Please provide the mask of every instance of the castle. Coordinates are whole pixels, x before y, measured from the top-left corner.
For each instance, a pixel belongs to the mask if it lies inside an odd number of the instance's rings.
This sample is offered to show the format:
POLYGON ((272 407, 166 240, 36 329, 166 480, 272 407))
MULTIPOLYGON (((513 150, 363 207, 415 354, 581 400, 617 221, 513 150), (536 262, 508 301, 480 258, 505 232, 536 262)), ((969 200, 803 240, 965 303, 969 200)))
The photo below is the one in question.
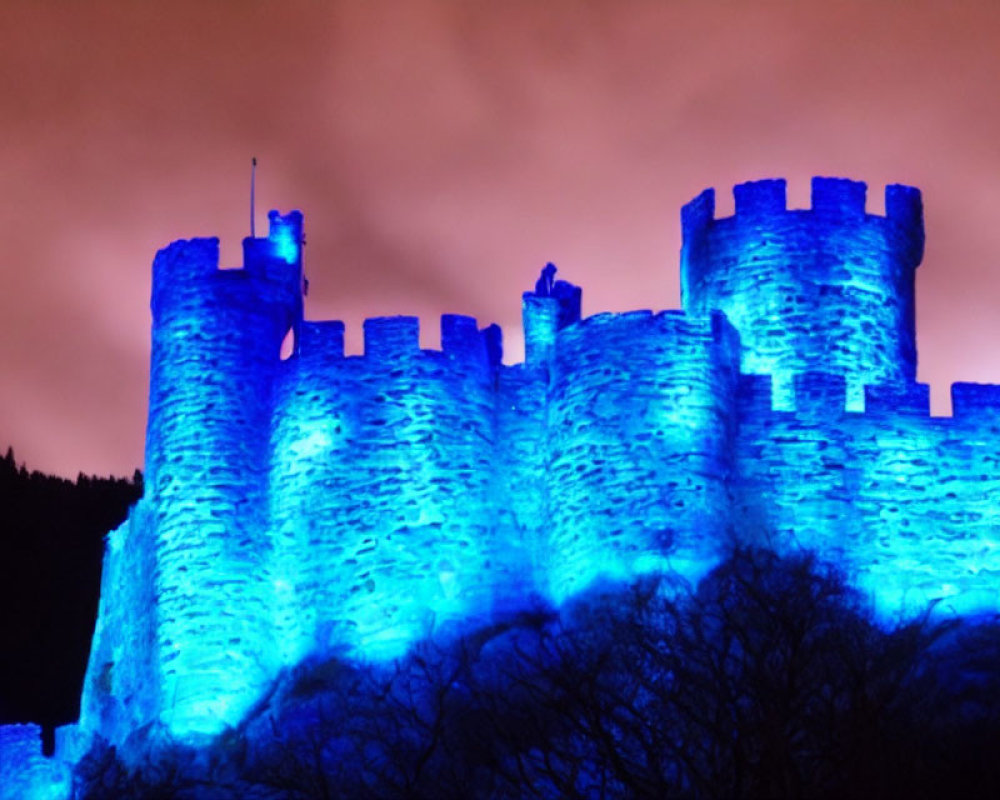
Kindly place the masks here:
MULTIPOLYGON (((417 318, 395 317, 366 320, 363 356, 344 356, 342 323, 303 319, 302 215, 271 212, 269 236, 244 240, 244 268, 219 270, 217 239, 177 241, 158 253, 153 266, 151 383, 146 448, 146 493, 124 524, 108 536, 101 597, 76 738, 97 732, 115 743, 154 721, 179 740, 210 736, 238 723, 283 668, 319 652, 385 660, 434 630, 495 619, 538 597, 556 604, 599 578, 626 579, 665 569, 695 582, 733 541, 756 541, 781 549, 804 546, 840 563, 882 614, 912 613, 933 601, 956 614, 1000 609, 1000 385, 955 384, 952 417, 930 417, 928 387, 916 382, 914 282, 924 242, 920 193, 909 186, 886 187, 884 216, 866 213, 864 183, 816 177, 810 210, 787 210, 784 180, 757 181, 736 186, 734 216, 715 219, 713 190, 705 191, 682 209, 682 310, 581 316, 581 291, 547 269, 523 299, 525 363, 502 364, 500 329, 460 315, 442 317, 440 350, 420 349, 417 318)), ((10 729, 7 747, 21 746, 25 731, 10 729)))

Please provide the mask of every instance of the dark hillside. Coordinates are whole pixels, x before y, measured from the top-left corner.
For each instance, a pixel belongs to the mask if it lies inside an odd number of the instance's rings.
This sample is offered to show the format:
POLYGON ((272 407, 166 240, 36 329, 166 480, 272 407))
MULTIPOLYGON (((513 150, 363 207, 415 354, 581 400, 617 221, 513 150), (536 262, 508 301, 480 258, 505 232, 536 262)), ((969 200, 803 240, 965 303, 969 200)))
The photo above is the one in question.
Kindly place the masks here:
POLYGON ((137 470, 131 479, 99 478, 80 475, 75 482, 29 470, 17 464, 11 448, 0 462, 0 722, 37 722, 48 728, 75 720, 79 711, 80 692, 97 611, 104 536, 123 521, 129 508, 142 495, 142 476, 137 470))

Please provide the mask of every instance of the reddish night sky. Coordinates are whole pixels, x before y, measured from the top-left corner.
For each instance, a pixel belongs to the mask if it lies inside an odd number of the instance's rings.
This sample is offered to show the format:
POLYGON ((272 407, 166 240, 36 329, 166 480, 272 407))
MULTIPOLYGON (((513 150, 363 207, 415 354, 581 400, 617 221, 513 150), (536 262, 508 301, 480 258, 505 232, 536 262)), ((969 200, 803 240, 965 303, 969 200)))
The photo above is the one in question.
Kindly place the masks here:
POLYGON ((584 290, 584 312, 678 306, 679 207, 706 186, 720 188, 720 212, 732 207, 729 186, 754 177, 788 177, 791 206, 807 206, 810 175, 840 175, 868 181, 871 211, 880 211, 882 184, 901 181, 923 189, 929 245, 917 284, 921 380, 931 382, 936 413, 947 413, 951 380, 1000 381, 1000 5, 995 2, 720 3, 706 2, 358 2, 6 3, 0 38, 0 154, 5 242, 0 268, 0 447, 9 443, 30 468, 60 473, 128 474, 141 464, 147 393, 150 264, 156 250, 175 238, 219 235, 225 265, 236 265, 247 228, 250 156, 258 157, 258 230, 269 208, 304 210, 307 229, 308 317, 346 320, 349 352, 358 352, 362 318, 398 312, 422 316, 425 346, 437 346, 437 315, 466 312, 504 327, 508 361, 520 361, 519 298, 548 259, 584 290))

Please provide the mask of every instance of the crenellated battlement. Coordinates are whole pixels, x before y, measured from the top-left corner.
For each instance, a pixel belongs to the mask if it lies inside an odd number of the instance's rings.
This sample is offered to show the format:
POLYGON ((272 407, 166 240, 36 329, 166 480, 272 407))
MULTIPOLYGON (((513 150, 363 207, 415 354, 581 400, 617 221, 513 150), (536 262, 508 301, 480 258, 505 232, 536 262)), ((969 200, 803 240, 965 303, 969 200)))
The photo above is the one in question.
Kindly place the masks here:
POLYGON ((930 415, 930 386, 922 383, 914 383, 903 386, 865 386, 865 413, 870 415, 889 416, 913 416, 927 419, 930 415))
POLYGON ((848 223, 868 222, 879 226, 879 219, 891 225, 903 236, 910 237, 919 250, 913 253, 914 266, 921 261, 923 244, 922 201, 919 189, 899 184, 889 184, 884 188, 885 211, 883 215, 869 213, 866 206, 867 183, 840 178, 814 177, 811 183, 811 203, 809 209, 788 209, 786 197, 787 182, 783 179, 768 179, 741 183, 733 187, 735 210, 732 216, 715 218, 715 189, 706 189, 682 208, 682 235, 685 242, 693 242, 704 236, 715 223, 731 220, 735 224, 742 220, 749 220, 758 225, 762 218, 778 218, 788 214, 793 218, 810 218, 848 223))
POLYGON ((330 362, 345 358, 345 325, 341 320, 320 322, 310 321, 302 322, 299 333, 300 337, 297 357, 311 361, 330 362))
POLYGON ((363 324, 364 334, 364 354, 366 358, 387 361, 393 361, 415 355, 419 352, 419 319, 415 317, 397 316, 395 317, 383 317, 366 319, 363 324))
MULTIPOLYGON (((854 260, 865 257, 865 251, 874 249, 886 267, 897 263, 900 269, 915 269, 923 259, 924 237, 921 194, 917 188, 896 184, 884 188, 884 215, 868 213, 866 209, 867 184, 840 178, 815 177, 811 184, 811 206, 807 209, 787 209, 785 179, 769 179, 738 184, 733 189, 735 208, 733 216, 715 217, 715 190, 708 188, 682 208, 682 289, 685 295, 696 292, 695 284, 704 279, 703 273, 717 268, 729 273, 733 266, 724 254, 715 258, 712 253, 735 239, 736 246, 750 246, 749 259, 751 264, 765 260, 769 234, 774 237, 769 244, 789 247, 788 256, 796 251, 828 253, 822 260, 825 271, 837 265, 838 259, 829 257, 830 245, 848 236, 854 260)), ((807 268, 816 259, 808 258, 797 263, 798 268, 807 268)))
POLYGON ((974 418, 982 420, 990 420, 994 426, 1000 423, 1000 384, 981 384, 962 382, 952 384, 951 391, 953 418, 964 420, 970 418, 974 418))
POLYGON ((581 291, 547 266, 522 300, 525 363, 504 366, 500 328, 457 314, 440 318, 440 348, 421 348, 417 317, 378 317, 364 321, 364 354, 344 356, 344 323, 303 318, 302 215, 271 213, 269 236, 244 241, 244 267, 219 270, 217 239, 191 239, 161 249, 153 265, 153 341, 145 497, 110 541, 81 728, 120 743, 135 729, 155 722, 181 740, 235 726, 281 670, 329 653, 375 660, 397 657, 416 639, 521 611, 531 597, 559 604, 594 581, 665 570, 694 583, 733 540, 764 541, 780 550, 808 546, 844 563, 880 609, 891 614, 934 599, 963 611, 1000 606, 1000 505, 1000 386, 955 384, 953 418, 930 417, 928 386, 917 383, 913 275, 923 253, 922 205, 916 188, 886 186, 884 216, 867 213, 864 183, 816 177, 809 209, 788 209, 783 179, 736 185, 734 215, 716 220, 712 189, 682 208, 682 310, 581 314, 581 291), (282 359, 281 342, 291 330, 297 346, 282 359))
POLYGON ((246 238, 243 243, 244 264, 241 268, 220 269, 218 238, 199 238, 177 241, 160 250, 154 259, 151 300, 151 309, 156 320, 189 314, 207 304, 227 306, 234 311, 256 311, 272 306, 284 308, 289 327, 301 317, 304 288, 301 257, 303 238, 301 213, 295 210, 284 216, 273 210, 269 215, 270 227, 269 236, 262 238, 246 238))
POLYGON ((930 388, 927 384, 915 383, 903 386, 891 385, 864 386, 864 408, 858 410, 850 409, 851 398, 843 375, 818 372, 795 375, 789 404, 785 407, 774 401, 772 376, 740 374, 738 384, 737 395, 742 414, 749 417, 764 417, 772 412, 797 413, 827 417, 835 417, 850 411, 856 417, 869 416, 876 419, 887 417, 930 417, 930 388))
MULTIPOLYGON (((363 321, 363 353, 351 359, 388 365, 424 354, 436 353, 452 360, 486 361, 494 370, 500 367, 502 353, 502 337, 499 327, 494 324, 481 329, 476 318, 462 315, 446 314, 440 318, 440 348, 422 348, 420 342, 420 320, 415 317, 400 316, 369 318, 363 321)), ((330 364, 346 358, 344 344, 346 327, 342 321, 304 321, 299 328, 299 343, 293 358, 304 362, 330 364)))

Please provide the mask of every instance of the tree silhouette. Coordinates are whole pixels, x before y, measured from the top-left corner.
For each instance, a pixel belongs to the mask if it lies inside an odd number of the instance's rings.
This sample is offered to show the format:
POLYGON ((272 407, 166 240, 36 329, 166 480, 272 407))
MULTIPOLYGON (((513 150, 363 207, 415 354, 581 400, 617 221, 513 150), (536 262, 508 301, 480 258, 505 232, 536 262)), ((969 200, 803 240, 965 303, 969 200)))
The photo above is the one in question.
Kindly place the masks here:
POLYGON ((80 796, 102 796, 92 787, 111 786, 152 796, 298 798, 465 798, 884 797, 997 796, 1000 774, 992 755, 1000 733, 1000 626, 993 620, 941 620, 928 614, 891 629, 878 626, 838 571, 807 553, 784 556, 745 547, 734 552, 691 592, 665 578, 649 578, 629 586, 599 585, 559 610, 540 608, 449 640, 426 641, 393 665, 365 665, 341 658, 310 660, 285 676, 249 719, 203 752, 157 747, 154 735, 143 756, 124 759, 100 744, 79 770, 80 796))
POLYGON ((130 505, 142 495, 142 476, 137 470, 131 480, 94 478, 80 475, 75 483, 17 466, 11 447, 0 462, 0 635, 4 656, 0 661, 0 722, 42 722, 51 743, 52 727, 77 720, 82 682, 96 618, 105 535, 123 521, 130 505))

